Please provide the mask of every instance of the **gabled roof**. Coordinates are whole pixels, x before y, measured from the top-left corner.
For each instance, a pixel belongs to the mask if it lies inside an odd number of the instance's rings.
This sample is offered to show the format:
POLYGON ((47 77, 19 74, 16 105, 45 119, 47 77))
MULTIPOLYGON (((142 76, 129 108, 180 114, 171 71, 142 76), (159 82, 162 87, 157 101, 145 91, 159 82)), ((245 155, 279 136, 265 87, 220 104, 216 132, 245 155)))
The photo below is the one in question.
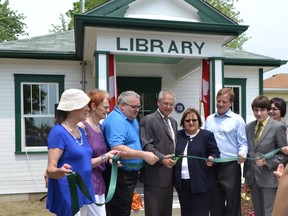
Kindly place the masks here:
POLYGON ((269 78, 265 79, 263 83, 263 87, 269 89, 269 88, 280 89, 284 89, 284 88, 288 89, 288 74, 282 73, 278 73, 280 74, 276 74, 269 78))
MULTIPOLYGON (((143 5, 147 4, 151 5, 151 4, 156 2, 156 0, 152 1, 138 0, 111 0, 85 13, 86 15, 99 16, 125 17, 125 15, 129 9, 131 7, 137 4, 137 6, 143 8, 143 5)), ((177 0, 179 1, 171 0, 170 2, 176 5, 180 5, 183 1, 182 6, 186 2, 186 7, 190 5, 192 7, 196 9, 202 23, 211 23, 234 24, 238 24, 217 10, 207 3, 201 0, 177 0)), ((157 8, 157 13, 163 14, 165 9, 164 7, 157 8)), ((165 1, 168 2, 170 0, 165 1)))
POLYGON ((81 55, 84 49, 83 46, 85 31, 85 27, 100 27, 128 29, 155 31, 157 31, 203 34, 218 35, 226 36, 223 39, 223 45, 247 30, 248 26, 238 24, 227 17, 208 4, 201 0, 149 0, 111 0, 83 14, 77 14, 74 16, 75 24, 75 41, 77 54, 81 55), (195 20, 197 16, 200 20, 195 20), (159 5, 157 8, 157 2, 159 5))

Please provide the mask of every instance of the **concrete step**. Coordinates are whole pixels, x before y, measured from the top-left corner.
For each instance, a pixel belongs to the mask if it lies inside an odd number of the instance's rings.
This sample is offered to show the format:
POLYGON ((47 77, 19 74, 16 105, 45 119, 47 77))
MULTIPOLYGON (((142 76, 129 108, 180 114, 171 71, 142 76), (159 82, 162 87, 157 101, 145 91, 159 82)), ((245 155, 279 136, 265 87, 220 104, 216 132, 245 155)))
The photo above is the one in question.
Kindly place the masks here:
MULTIPOLYGON (((173 195, 173 210, 172 215, 175 216, 180 216, 180 206, 178 198, 178 194, 177 194, 176 190, 174 190, 173 195)), ((135 189, 135 190, 141 197, 144 204, 145 207, 144 198, 143 189, 143 185, 140 183, 138 183, 135 189)), ((144 216, 145 214, 144 209, 141 209, 138 211, 131 210, 131 216, 144 216)))
MULTIPOLYGON (((131 216, 144 216, 145 214, 144 209, 140 209, 142 210, 136 211, 132 210, 131 212, 131 216)), ((182 215, 180 213, 180 207, 174 207, 174 204, 173 206, 172 215, 174 216, 178 216, 182 215)))

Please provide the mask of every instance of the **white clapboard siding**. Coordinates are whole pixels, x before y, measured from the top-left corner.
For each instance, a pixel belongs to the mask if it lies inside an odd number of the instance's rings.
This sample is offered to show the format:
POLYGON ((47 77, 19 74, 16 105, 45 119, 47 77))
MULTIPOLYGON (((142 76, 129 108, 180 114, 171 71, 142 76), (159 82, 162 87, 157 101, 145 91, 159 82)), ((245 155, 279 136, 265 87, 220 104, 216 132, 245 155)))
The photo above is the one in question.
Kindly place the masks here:
MULTIPOLYGON (((13 74, 34 74, 65 75, 65 89, 70 88, 77 88, 81 89, 82 85, 81 81, 82 77, 82 68, 79 61, 65 61, 31 60, 0 59, 0 72, 1 76, 0 83, 0 119, 1 117, 0 126, 1 130, 0 149, 0 195, 11 194, 31 193, 38 192, 46 192, 43 176, 47 165, 47 154, 15 154, 15 127, 14 78, 13 74)), ((95 79, 91 77, 91 67, 87 67, 86 76, 87 85, 91 87, 95 85, 95 79)))
POLYGON ((248 123, 254 120, 255 120, 255 118, 251 108, 251 104, 255 97, 259 95, 259 67, 251 67, 247 66, 239 67, 226 66, 225 69, 225 78, 243 78, 247 79, 246 88, 246 123, 248 123))

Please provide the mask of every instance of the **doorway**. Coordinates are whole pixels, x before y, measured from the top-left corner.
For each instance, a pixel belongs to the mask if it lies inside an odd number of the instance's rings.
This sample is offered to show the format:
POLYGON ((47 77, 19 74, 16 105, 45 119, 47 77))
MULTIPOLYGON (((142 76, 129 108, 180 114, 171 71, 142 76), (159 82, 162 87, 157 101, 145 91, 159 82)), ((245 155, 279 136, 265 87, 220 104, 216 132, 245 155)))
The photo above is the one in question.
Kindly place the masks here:
POLYGON ((160 92, 161 88, 161 78, 159 77, 128 77, 120 76, 122 77, 117 77, 117 81, 118 95, 125 91, 131 90, 136 92, 141 96, 140 100, 141 104, 141 108, 139 111, 138 116, 138 120, 142 118, 142 117, 155 111, 156 111, 157 107, 157 101, 158 93, 160 92))

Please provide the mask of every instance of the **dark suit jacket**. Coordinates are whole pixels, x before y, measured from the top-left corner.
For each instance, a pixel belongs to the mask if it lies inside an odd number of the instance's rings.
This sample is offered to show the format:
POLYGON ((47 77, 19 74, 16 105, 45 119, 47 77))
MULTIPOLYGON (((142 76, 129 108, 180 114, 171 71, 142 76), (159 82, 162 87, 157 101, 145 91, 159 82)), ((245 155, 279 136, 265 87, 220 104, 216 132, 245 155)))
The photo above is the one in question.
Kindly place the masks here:
MULTIPOLYGON (((180 130, 177 135, 177 140, 176 155, 182 155, 188 141, 187 155, 189 155, 207 158, 211 156, 214 158, 220 158, 220 153, 213 133, 209 131, 201 129, 197 135, 194 138, 190 140, 188 136, 185 134, 185 130, 180 130)), ((214 187, 215 183, 215 179, 214 174, 213 167, 207 167, 204 160, 196 159, 188 159, 188 167, 190 175, 191 191, 193 193, 202 193, 206 192, 210 190, 214 187)), ((180 158, 174 167, 174 179, 175 187, 177 190, 182 188, 181 169, 182 171, 182 158, 180 158)))
MULTIPOLYGON (((257 144, 254 142, 255 136, 255 129, 257 121, 250 122, 245 128, 247 136, 248 146, 248 158, 255 158, 274 150, 278 148, 281 148, 287 145, 286 134, 286 128, 284 124, 276 121, 270 117, 266 125, 265 126, 257 144)), ((273 175, 273 171, 277 168, 278 164, 285 162, 285 156, 280 152, 275 155, 275 156, 265 160, 267 164, 261 167, 258 167, 253 160, 246 160, 244 167, 244 176, 248 185, 252 185, 255 180, 259 187, 270 188, 275 188, 278 186, 278 182, 277 178, 273 175)))
MULTIPOLYGON (((152 152, 159 157, 159 161, 152 166, 148 166, 141 170, 141 181, 145 184, 153 186, 162 187, 166 187, 172 183, 172 169, 163 166, 162 161, 165 155, 174 154, 174 144, 167 127, 162 117, 158 111, 155 111, 154 113, 147 115, 140 120, 140 135, 142 147, 144 151, 148 151, 152 152)), ((175 144, 177 141, 177 122, 171 117, 169 117, 172 125, 175 136, 175 144)))

